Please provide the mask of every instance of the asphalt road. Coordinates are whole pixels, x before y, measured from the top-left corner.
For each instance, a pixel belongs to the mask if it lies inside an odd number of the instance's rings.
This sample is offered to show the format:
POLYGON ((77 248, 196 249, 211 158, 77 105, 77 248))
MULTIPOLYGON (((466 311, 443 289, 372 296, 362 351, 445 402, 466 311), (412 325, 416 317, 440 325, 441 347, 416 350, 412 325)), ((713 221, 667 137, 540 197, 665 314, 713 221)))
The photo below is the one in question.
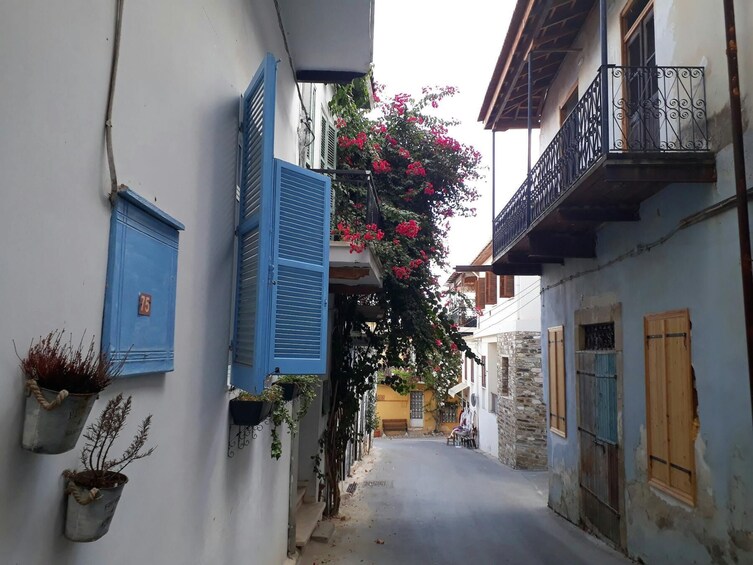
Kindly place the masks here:
POLYGON ((300 565, 387 565, 586 564, 607 565, 632 563, 624 557, 573 525, 556 515, 546 507, 547 472, 529 472, 515 471, 476 451, 448 446, 441 440, 380 438, 375 441, 375 447, 349 481, 357 485, 354 495, 345 495, 341 511, 342 519, 335 519, 336 531, 329 544, 310 542, 302 556, 300 565))

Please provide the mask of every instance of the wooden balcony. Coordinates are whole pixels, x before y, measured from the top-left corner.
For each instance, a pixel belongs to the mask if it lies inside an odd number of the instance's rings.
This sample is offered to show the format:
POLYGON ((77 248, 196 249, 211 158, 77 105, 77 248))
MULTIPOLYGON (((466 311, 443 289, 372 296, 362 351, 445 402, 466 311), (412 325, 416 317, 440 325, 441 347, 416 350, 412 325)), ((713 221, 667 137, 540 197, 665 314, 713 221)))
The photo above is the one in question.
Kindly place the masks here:
POLYGON ((705 97, 704 69, 699 67, 629 67, 610 66, 602 68, 511 200, 495 219, 493 229, 493 269, 496 274, 538 275, 544 263, 561 263, 567 258, 595 258, 595 232, 606 222, 638 222, 640 203, 672 183, 707 183, 716 181, 715 158, 709 147, 705 97))

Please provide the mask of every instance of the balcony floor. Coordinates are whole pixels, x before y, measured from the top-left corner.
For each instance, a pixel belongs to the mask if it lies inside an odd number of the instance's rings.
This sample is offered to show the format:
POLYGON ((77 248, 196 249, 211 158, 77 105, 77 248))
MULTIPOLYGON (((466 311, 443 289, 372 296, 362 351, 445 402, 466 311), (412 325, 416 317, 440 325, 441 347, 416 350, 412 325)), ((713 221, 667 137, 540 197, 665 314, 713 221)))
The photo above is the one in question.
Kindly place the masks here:
POLYGON ((699 184, 714 182, 716 178, 715 157, 712 152, 674 153, 621 152, 604 155, 584 174, 566 190, 509 245, 495 253, 493 267, 496 274, 536 275, 541 273, 541 265, 547 263, 562 263, 565 258, 584 257, 595 258, 595 232, 603 223, 618 221, 640 221, 639 208, 641 203, 670 184, 680 183, 699 184))

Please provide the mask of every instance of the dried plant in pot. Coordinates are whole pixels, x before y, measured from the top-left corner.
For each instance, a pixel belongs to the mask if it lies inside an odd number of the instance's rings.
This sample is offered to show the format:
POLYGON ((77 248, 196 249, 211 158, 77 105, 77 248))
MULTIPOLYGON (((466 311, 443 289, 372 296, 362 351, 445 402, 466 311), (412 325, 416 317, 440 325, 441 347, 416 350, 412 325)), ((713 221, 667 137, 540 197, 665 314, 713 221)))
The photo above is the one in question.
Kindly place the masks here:
POLYGON ((93 336, 87 347, 83 337, 76 346, 71 336, 66 340, 64 330, 55 330, 31 344, 25 357, 19 359, 25 382, 26 396, 22 442, 24 448, 37 453, 63 453, 74 448, 98 394, 105 388, 120 371, 123 361, 115 363, 104 354, 96 351, 93 336))
POLYGON ((65 529, 65 535, 70 541, 87 542, 98 540, 107 533, 123 489, 129 479, 122 471, 134 461, 147 457, 153 453, 155 448, 145 449, 151 422, 151 414, 144 419, 130 444, 119 458, 109 459, 111 448, 123 429, 131 408, 132 400, 130 396, 125 399, 121 393, 108 402, 104 410, 95 422, 88 427, 84 435, 86 442, 81 454, 80 461, 83 467, 82 471, 65 471, 67 502, 65 529))

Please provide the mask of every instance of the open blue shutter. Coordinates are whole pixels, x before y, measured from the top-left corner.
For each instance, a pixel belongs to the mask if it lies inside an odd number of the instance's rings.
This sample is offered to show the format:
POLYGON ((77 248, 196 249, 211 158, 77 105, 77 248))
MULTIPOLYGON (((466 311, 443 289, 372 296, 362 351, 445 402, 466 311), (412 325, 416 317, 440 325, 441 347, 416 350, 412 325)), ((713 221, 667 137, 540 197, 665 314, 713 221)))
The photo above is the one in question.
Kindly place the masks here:
POLYGON ((253 78, 242 99, 239 171, 240 202, 236 234, 238 254, 237 262, 231 380, 233 385, 250 392, 260 392, 268 372, 269 326, 271 315, 271 295, 269 283, 272 277, 273 257, 272 253, 275 209, 273 147, 274 141, 276 62, 272 54, 268 54, 253 78))
POLYGON ((327 330, 327 309, 329 266, 330 202, 331 178, 275 159, 275 182, 279 203, 275 225, 276 274, 273 289, 273 306, 271 357, 271 372, 286 374, 324 374, 326 370, 327 330))

